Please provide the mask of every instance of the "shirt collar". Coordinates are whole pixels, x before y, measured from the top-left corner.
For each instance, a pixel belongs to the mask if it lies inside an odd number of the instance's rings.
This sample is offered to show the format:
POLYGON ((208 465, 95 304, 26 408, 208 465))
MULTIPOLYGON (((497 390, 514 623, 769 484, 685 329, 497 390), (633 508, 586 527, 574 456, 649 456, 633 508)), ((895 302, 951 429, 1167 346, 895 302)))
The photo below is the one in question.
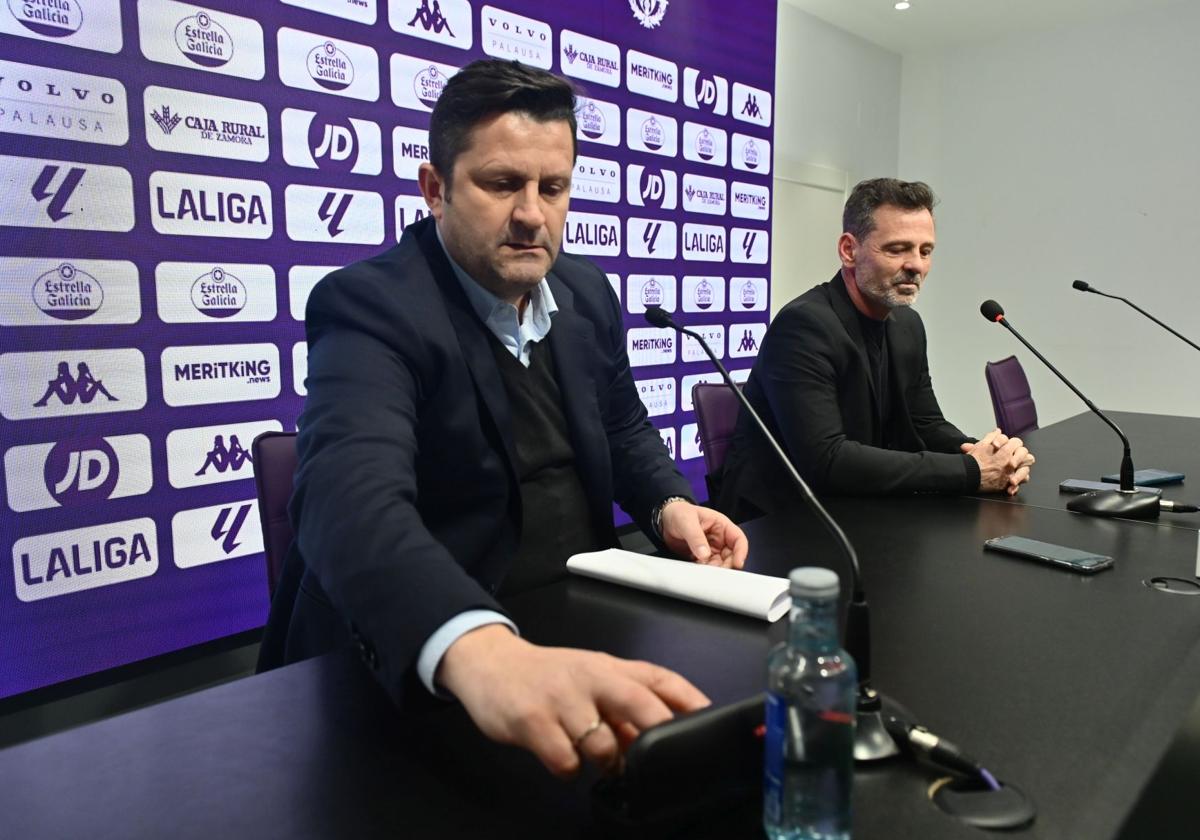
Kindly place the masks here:
MULTIPOLYGON (((481 320, 489 326, 512 311, 510 316, 517 320, 517 308, 512 304, 499 298, 470 276, 453 258, 446 247, 439 227, 435 225, 437 237, 457 278, 473 309, 481 320)), ((543 336, 550 330, 550 318, 559 310, 547 280, 543 277, 531 292, 526 312, 528 318, 524 323, 531 326, 543 336)))

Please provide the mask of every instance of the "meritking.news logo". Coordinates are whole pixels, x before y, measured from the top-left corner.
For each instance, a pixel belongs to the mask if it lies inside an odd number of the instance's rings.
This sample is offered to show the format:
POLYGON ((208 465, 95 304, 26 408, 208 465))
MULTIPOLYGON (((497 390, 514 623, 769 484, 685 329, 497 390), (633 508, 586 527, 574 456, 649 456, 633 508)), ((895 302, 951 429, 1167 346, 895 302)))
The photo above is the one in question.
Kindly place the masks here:
POLYGON ((0 131, 30 136, 120 146, 128 143, 129 133, 125 88, 119 80, 52 68, 0 60, 0 131))
POLYGON ((265 58, 262 27, 252 18, 167 0, 138 0, 138 25, 140 50, 148 60, 195 70, 261 81, 265 74, 265 58))
POLYGON ((289 165, 309 169, 320 169, 333 172, 367 175, 378 175, 382 169, 382 155, 381 132, 378 124, 368 120, 353 118, 319 118, 316 112, 287 108, 281 114, 281 133, 284 159, 289 165))
POLYGON ((162 351, 160 364, 164 402, 171 406, 230 403, 274 398, 280 394, 279 352, 275 344, 232 344, 226 345, 181 346, 167 347, 162 351))
POLYGON ((0 326, 63 326, 137 323, 141 314, 137 267, 132 262, 119 260, 83 260, 63 257, 39 258, 0 257, 0 326))
POLYGON ((269 153, 269 126, 266 108, 261 103, 157 86, 147 86, 143 98, 146 138, 151 148, 166 152, 260 162, 266 161, 269 153))

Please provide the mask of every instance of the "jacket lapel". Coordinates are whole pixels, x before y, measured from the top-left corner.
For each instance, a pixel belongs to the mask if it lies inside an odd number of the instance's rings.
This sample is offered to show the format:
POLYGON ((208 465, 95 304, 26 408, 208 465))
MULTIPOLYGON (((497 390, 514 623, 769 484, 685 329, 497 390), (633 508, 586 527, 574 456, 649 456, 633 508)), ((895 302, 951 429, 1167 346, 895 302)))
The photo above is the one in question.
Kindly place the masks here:
MULTIPOLYGON (((865 348, 865 339, 862 333, 858 312, 845 289, 844 281, 839 271, 829 283, 831 305, 852 341, 866 376, 872 401, 872 418, 879 418, 879 395, 873 378, 870 374, 870 365, 865 348)), ((876 425, 873 419, 872 426, 876 425)))

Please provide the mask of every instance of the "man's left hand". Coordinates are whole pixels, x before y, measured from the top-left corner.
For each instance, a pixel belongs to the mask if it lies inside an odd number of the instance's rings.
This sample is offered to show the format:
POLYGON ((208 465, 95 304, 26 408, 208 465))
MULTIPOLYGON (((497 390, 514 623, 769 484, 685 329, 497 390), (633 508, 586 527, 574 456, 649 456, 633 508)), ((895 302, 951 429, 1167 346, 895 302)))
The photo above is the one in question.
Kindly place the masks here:
POLYGON ((743 567, 748 551, 748 541, 741 529, 723 514, 709 508, 698 506, 682 500, 669 503, 661 512, 661 529, 663 541, 669 549, 678 555, 703 564, 739 569, 743 567))

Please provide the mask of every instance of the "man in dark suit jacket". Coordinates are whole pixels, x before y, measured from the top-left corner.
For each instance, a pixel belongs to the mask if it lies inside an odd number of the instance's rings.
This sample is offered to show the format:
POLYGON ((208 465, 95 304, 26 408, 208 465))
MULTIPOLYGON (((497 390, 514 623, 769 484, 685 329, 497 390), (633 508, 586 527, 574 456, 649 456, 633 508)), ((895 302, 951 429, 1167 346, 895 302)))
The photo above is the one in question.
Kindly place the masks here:
MULTIPOLYGON (((1027 478, 1034 459, 1018 438, 1009 439, 995 429, 981 440, 971 439, 944 418, 930 383, 923 322, 912 308, 930 267, 934 244, 933 195, 926 184, 879 178, 857 184, 846 204, 838 251, 843 267, 833 279, 802 294, 781 310, 768 329, 745 387, 746 396, 784 447, 799 472, 819 492, 838 494, 882 494, 912 492, 966 493, 978 490, 1014 493, 1027 478)), ((799 493, 746 414, 742 414, 720 482, 721 507, 739 521, 760 514, 787 510, 801 503, 799 493)))
POLYGON ((398 703, 407 689, 449 694, 461 701, 485 735, 531 749, 556 774, 574 773, 582 757, 607 765, 637 731, 708 702, 693 685, 666 669, 586 651, 541 648, 520 639, 496 598, 560 578, 569 554, 617 545, 610 509, 614 499, 665 546, 696 561, 740 568, 748 551, 743 533, 721 513, 696 506, 636 393, 627 358, 620 309, 602 270, 582 258, 559 254, 575 157, 574 93, 568 82, 512 62, 480 61, 450 79, 431 117, 430 163, 422 164, 419 181, 432 216, 407 228, 398 247, 329 275, 314 290, 307 305, 308 397, 298 424, 298 466, 290 513, 297 534, 272 606, 261 663, 268 667, 353 643, 398 703))

